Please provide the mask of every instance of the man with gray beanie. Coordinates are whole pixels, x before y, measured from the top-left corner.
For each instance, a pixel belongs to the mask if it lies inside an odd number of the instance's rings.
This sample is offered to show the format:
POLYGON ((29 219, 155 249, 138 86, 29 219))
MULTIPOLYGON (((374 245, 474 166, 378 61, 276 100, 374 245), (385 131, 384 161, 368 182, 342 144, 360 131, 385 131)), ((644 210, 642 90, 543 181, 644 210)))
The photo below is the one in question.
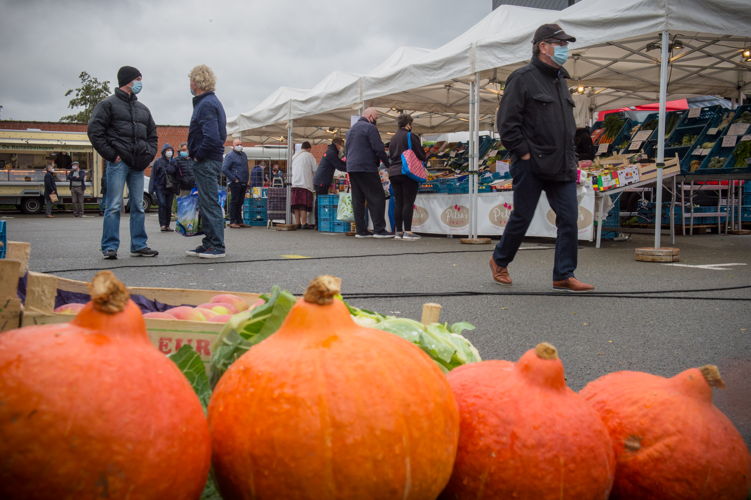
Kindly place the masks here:
POLYGON ((116 260, 120 242, 119 233, 120 217, 125 185, 127 185, 130 199, 130 256, 155 257, 159 253, 148 247, 143 206, 144 170, 155 157, 158 140, 156 126, 148 108, 137 100, 136 95, 142 90, 142 76, 139 70, 131 66, 122 66, 117 73, 118 85, 114 94, 106 98, 95 107, 88 125, 88 136, 94 148, 106 160, 104 214, 103 232, 101 240, 101 249, 104 259, 116 260))
POLYGON ((553 290, 572 292, 591 292, 595 287, 574 278, 574 272, 577 266, 578 206, 576 189, 577 161, 574 144, 576 126, 573 113, 574 103, 569 93, 567 80, 569 76, 563 66, 568 57, 568 44, 577 40, 556 24, 544 24, 535 31, 532 41, 533 55, 531 62, 515 71, 508 77, 496 120, 503 145, 512 153, 510 172, 513 178, 513 209, 503 234, 490 260, 491 275, 496 283, 509 286, 513 283, 507 268, 514 258, 534 215, 541 193, 545 192, 550 205, 556 216, 557 235, 552 280, 553 290))

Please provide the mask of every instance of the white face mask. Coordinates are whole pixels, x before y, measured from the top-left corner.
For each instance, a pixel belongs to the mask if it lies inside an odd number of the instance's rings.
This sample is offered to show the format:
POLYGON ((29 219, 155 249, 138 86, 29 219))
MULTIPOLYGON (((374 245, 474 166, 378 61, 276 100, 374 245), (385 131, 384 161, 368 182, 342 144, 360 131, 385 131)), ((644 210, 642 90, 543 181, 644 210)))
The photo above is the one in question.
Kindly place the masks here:
POLYGON ((238 152, 242 152, 243 151, 243 147, 240 145, 236 146, 234 146, 234 151, 238 152))
POLYGON ((165 152, 165 156, 168 158, 171 158, 173 156, 173 152, 170 150, 169 150, 165 152))

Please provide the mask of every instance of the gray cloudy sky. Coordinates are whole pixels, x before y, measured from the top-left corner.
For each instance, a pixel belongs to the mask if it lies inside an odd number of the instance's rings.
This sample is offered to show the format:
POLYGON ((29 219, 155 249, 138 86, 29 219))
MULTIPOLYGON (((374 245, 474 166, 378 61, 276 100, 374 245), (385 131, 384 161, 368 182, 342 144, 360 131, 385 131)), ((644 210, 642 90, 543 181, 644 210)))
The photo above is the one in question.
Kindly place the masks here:
POLYGON ((256 0, 119 0, 0 0, 0 107, 0 119, 55 121, 70 112, 65 91, 78 86, 81 70, 116 85, 116 70, 123 65, 136 66, 144 76, 140 98, 151 110, 157 124, 187 124, 192 113, 187 74, 194 65, 205 63, 217 74, 217 93, 224 104, 228 117, 247 111, 280 86, 310 88, 333 70, 365 73, 379 64, 401 45, 436 48, 473 25, 491 11, 491 0, 372 1, 358 0, 322 0, 316 3, 291 0, 260 1, 256 0))

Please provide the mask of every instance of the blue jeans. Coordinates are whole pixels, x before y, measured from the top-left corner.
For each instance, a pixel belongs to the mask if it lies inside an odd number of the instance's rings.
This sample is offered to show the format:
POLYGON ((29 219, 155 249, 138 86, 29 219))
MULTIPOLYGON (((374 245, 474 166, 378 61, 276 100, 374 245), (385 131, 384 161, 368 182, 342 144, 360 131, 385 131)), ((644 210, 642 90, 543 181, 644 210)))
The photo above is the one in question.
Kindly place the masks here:
POLYGON ((199 198, 199 208, 201 216, 201 228, 205 235, 202 241, 202 246, 207 249, 211 248, 223 251, 225 250, 224 239, 224 218, 222 208, 218 202, 219 178, 222 162, 213 160, 203 160, 195 162, 193 171, 199 198))
POLYGON ((493 258, 498 266, 505 267, 514 259, 533 217, 542 191, 546 193, 549 203, 556 216, 557 235, 553 273, 553 280, 558 281, 573 277, 577 266, 578 236, 578 206, 575 181, 561 182, 541 180, 532 173, 528 160, 519 160, 512 165, 511 172, 513 179, 513 209, 503 234, 493 253, 493 258))
POLYGON ((133 170, 122 161, 118 163, 107 162, 106 169, 106 192, 104 202, 105 208, 101 246, 102 253, 108 250, 118 251, 120 241, 119 235, 121 210, 123 202, 124 188, 127 183, 130 202, 130 231, 131 241, 130 250, 135 251, 147 247, 147 235, 145 229, 145 218, 143 205, 144 172, 133 170))

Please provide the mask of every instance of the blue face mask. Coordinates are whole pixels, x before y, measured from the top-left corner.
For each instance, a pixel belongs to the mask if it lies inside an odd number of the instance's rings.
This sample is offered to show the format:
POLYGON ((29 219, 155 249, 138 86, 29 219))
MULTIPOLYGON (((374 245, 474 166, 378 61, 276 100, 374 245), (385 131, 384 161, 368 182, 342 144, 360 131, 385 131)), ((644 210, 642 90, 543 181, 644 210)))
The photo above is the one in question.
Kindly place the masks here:
POLYGON ((569 55, 568 46, 562 46, 554 45, 554 53, 552 57, 553 61, 560 66, 563 66, 567 60, 569 55))
POLYGON ((131 90, 134 94, 138 94, 142 89, 142 81, 136 80, 133 84, 131 88, 131 90))
POLYGON ((186 157, 188 156, 188 152, 186 151, 180 151, 179 153, 180 157, 186 157))

